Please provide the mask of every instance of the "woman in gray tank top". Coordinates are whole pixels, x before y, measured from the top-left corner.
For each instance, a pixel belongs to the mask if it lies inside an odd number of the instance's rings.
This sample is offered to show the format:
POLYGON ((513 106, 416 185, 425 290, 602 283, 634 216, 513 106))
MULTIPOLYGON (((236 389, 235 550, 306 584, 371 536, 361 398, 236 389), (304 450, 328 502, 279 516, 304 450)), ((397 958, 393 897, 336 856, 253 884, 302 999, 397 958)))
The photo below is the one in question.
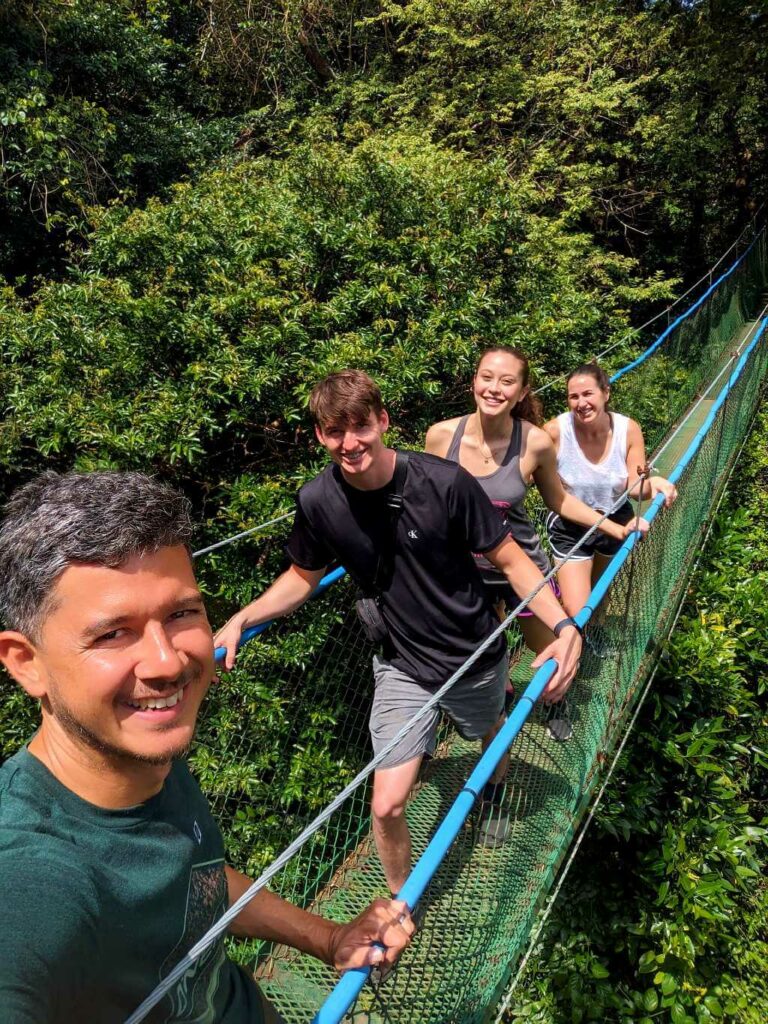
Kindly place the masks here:
MULTIPOLYGON (((426 451, 458 463, 476 478, 508 524, 513 537, 544 574, 551 568, 534 527, 524 508, 526 489, 535 483, 546 505, 554 511, 588 528, 600 520, 600 515, 564 489, 558 475, 555 448, 549 436, 540 426, 542 420, 541 405, 529 388, 529 361, 520 350, 502 346, 486 350, 480 358, 473 381, 474 413, 435 424, 427 431, 426 451)), ((516 595, 507 582, 482 556, 477 556, 480 570, 499 614, 503 619, 507 605, 513 607, 524 595, 516 595)), ((525 611, 520 617, 520 624, 527 646, 538 654, 553 640, 551 632, 530 612, 525 611)), ((623 540, 632 528, 606 520, 599 528, 609 536, 623 540)))

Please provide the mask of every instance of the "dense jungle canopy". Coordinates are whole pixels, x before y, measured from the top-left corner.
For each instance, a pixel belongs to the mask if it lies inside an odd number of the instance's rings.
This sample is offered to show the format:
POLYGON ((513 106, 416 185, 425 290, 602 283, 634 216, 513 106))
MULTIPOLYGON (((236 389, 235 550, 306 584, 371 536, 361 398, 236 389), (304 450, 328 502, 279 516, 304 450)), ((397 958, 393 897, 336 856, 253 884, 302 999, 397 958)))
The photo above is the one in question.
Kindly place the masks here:
MULTIPOLYGON (((379 379, 395 423, 394 438, 419 446, 427 423, 462 409, 475 354, 490 341, 521 345, 530 354, 539 382, 625 337, 614 353, 617 364, 646 340, 627 333, 699 278, 755 215, 768 193, 768 8, 757 0, 90 0, 5 0, 0 6, 0 497, 42 468, 143 468, 181 485, 196 505, 202 543, 234 533, 287 507, 295 489, 322 461, 305 415, 308 390, 323 373, 352 364, 379 379)), ((555 966, 513 1010, 513 1018, 546 1022, 608 1020, 764 1020, 767 896, 754 846, 764 844, 765 786, 751 775, 761 766, 733 745, 765 747, 765 697, 751 685, 768 656, 750 635, 739 647, 747 668, 725 669, 709 638, 686 635, 672 654, 685 669, 684 696, 659 698, 644 735, 661 734, 651 765, 672 761, 680 774, 640 766, 606 813, 594 858, 611 864, 610 919, 578 933, 566 907, 546 944, 555 966), (726 720, 734 793, 712 797, 708 776, 687 804, 680 793, 699 769, 682 755, 673 717, 682 709, 693 734, 701 718, 726 720), (726 886, 697 903, 684 888, 691 873, 706 874, 683 831, 709 807, 721 808, 726 886), (720 697, 701 701, 699 646, 725 675, 720 697), (612 835, 642 839, 631 884, 619 842, 606 853, 612 835), (728 718, 736 690, 751 701, 743 732, 728 718), (651 824, 647 806, 661 823, 667 802, 678 800, 677 823, 651 824), (651 949, 665 951, 664 972, 646 958, 651 949), (739 969, 723 966, 735 941, 739 969), (706 962, 689 949, 694 931, 706 962), (671 883, 651 908, 661 878, 671 883), (734 939, 736 909, 746 923, 734 939)), ((214 622, 251 597, 280 562, 274 547, 254 566, 254 550, 230 549, 201 566, 214 622)), ((0 688, 0 758, 27 739, 37 715, 29 700, 0 688)), ((339 782, 332 764, 317 784, 318 806, 339 782)), ((759 556, 733 563, 764 575, 764 536, 759 556)), ((605 881, 584 870, 588 901, 605 881)), ((762 510, 766 492, 759 478, 749 493, 762 510)), ((268 793, 280 820, 283 793, 268 793)), ((738 550, 753 542, 742 522, 738 550)))
POLYGON ((401 432, 417 443, 428 420, 457 405, 476 351, 489 338, 520 344, 530 352, 540 379, 607 345, 715 259, 756 211, 768 178, 767 14, 761 3, 632 2, 432 0, 286 0, 261 6, 248 0, 7 1, 0 11, 0 263, 7 285, 0 296, 0 369, 6 413, 0 430, 0 458, 9 485, 43 466, 150 466, 189 488, 205 515, 217 515, 222 533, 257 520, 281 504, 318 455, 306 438, 305 402, 310 385, 324 372, 354 362, 378 376, 401 432))

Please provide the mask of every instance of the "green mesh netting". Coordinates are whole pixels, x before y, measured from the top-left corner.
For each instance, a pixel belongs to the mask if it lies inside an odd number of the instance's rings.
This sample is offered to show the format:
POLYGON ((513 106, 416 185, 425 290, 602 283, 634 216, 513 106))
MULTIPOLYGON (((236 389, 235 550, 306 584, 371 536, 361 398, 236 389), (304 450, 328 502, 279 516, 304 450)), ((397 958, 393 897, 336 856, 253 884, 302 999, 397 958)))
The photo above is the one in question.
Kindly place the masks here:
MULTIPOLYGON (((634 699, 652 667, 678 605, 710 511, 716 500, 753 415, 768 360, 768 343, 764 337, 680 483, 681 498, 671 511, 666 511, 617 577, 608 597, 586 631, 592 646, 587 645, 579 677, 569 692, 567 709, 537 707, 513 747, 506 797, 514 822, 511 838, 503 847, 491 850, 477 844, 473 820, 466 825, 424 896, 426 915, 420 935, 382 986, 366 988, 348 1019, 357 1022, 431 1022, 435 1024, 472 1024, 487 1021, 504 988, 513 963, 523 950, 542 899, 550 887, 607 754, 621 734, 634 699), (567 715, 573 721, 574 737, 569 743, 555 743, 546 732, 547 717, 567 715)), ((422 851, 477 758, 477 746, 449 738, 441 755, 429 766, 408 810, 416 856, 422 851)), ((335 981, 333 972, 307 957, 281 949, 262 967, 262 985, 289 1022, 308 1021, 335 981)), ((385 890, 373 845, 367 840, 357 847, 313 907, 340 920, 362 909, 370 898, 385 890)), ((700 426, 712 403, 706 401, 664 456, 662 470, 669 472, 700 426)), ((517 668, 522 681, 529 679, 522 663, 517 668)))
POLYGON ((696 310, 674 329, 658 350, 645 362, 624 376, 612 386, 612 404, 622 412, 635 418, 642 426, 649 451, 655 450, 674 423, 678 422, 704 386, 712 380, 718 364, 742 342, 750 325, 750 317, 755 314, 765 284, 766 234, 763 230, 748 242, 748 249, 737 267, 696 310))

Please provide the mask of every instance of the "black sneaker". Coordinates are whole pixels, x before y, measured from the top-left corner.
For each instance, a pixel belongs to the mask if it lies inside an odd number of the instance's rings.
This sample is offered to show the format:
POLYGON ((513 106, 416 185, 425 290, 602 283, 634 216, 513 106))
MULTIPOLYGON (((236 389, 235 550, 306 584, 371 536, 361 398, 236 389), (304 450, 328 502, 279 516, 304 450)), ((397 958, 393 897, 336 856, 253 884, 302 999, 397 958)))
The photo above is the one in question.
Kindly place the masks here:
POLYGON ((553 710, 554 714, 546 723, 547 734, 549 738, 558 742, 568 742, 573 736, 573 729, 568 701, 566 696, 553 710))
POLYGON ((573 736, 573 727, 569 719, 565 718, 553 718, 547 724, 547 734, 549 738, 558 742, 568 742, 573 736))
POLYGON ((480 844, 489 848, 495 848, 505 843, 509 836, 511 828, 511 816, 509 810, 504 804, 505 782, 495 784, 488 782, 480 795, 478 837, 480 844))

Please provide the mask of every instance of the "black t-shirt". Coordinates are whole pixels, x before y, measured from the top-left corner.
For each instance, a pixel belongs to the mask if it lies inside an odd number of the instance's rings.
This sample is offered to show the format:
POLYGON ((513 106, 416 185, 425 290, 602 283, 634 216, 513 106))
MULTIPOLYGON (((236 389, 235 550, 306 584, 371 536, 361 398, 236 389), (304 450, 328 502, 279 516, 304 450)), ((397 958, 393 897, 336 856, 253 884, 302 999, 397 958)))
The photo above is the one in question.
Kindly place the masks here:
MULTIPOLYGON (((472 554, 495 548, 510 533, 476 480, 459 465, 428 454, 411 452, 403 495, 403 509, 397 521, 394 557, 385 559, 392 567, 382 592, 381 609, 390 634, 383 655, 413 678, 429 686, 442 684, 498 625, 472 554)), ((371 591, 376 576, 379 552, 393 550, 393 535, 387 496, 392 492, 393 482, 375 491, 362 491, 347 484, 337 464, 332 464, 301 489, 297 497, 297 513, 286 549, 291 561, 303 569, 318 570, 337 559, 364 590, 371 591)), ((506 646, 500 636, 473 668, 475 672, 499 660, 506 646)))

